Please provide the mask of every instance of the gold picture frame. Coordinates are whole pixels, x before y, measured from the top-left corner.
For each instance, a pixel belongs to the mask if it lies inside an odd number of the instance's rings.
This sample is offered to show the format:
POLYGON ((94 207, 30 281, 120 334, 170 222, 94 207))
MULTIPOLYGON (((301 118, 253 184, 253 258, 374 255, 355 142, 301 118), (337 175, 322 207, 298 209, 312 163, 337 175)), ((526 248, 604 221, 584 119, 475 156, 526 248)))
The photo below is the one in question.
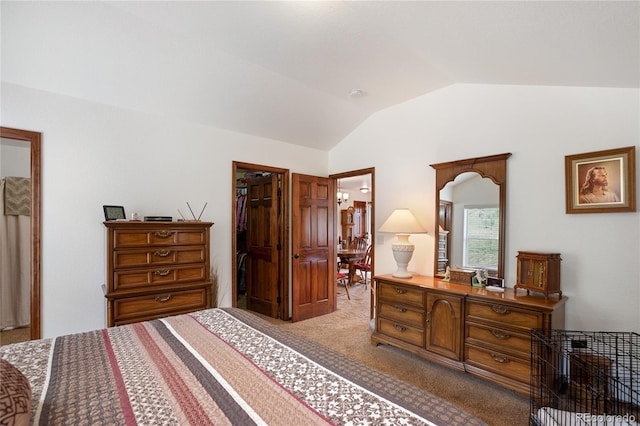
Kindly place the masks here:
POLYGON ((635 212, 635 146, 565 156, 566 213, 596 213, 635 212))

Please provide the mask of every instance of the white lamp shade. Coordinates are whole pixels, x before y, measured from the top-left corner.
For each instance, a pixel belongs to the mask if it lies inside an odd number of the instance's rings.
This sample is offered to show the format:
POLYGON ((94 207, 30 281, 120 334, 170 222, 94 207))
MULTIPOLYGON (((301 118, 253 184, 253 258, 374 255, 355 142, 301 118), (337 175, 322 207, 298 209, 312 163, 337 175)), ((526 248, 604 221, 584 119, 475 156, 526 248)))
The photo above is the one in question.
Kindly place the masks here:
POLYGON ((379 229, 379 231, 384 233, 405 234, 427 233, 426 229, 419 223, 413 213, 409 209, 403 208, 394 210, 387 220, 383 224, 379 229))

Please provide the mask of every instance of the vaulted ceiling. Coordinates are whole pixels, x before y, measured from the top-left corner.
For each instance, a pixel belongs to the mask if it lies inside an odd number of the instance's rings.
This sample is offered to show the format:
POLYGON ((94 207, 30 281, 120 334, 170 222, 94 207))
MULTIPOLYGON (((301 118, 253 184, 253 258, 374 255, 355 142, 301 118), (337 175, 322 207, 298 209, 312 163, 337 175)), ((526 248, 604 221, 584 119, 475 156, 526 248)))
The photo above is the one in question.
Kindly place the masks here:
POLYGON ((28 2, 3 0, 0 4, 2 24, 2 81, 102 103, 158 114, 225 129, 326 150, 334 146, 373 113, 455 83, 640 88, 640 2, 636 1, 468 1, 375 1, 316 1, 288 2, 254 1, 28 2), (353 88, 363 91, 358 97, 350 94, 353 88))

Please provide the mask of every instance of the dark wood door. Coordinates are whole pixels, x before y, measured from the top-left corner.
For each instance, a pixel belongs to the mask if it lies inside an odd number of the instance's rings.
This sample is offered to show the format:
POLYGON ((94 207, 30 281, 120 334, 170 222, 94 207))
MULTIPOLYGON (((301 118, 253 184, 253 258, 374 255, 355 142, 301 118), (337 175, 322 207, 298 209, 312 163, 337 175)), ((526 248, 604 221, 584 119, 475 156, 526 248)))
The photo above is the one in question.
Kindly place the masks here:
POLYGON ((246 278, 247 292, 247 309, 278 319, 280 306, 279 281, 279 250, 280 246, 278 229, 279 217, 279 195, 278 174, 272 174, 267 176, 248 179, 247 185, 247 201, 248 205, 247 236, 246 278))
POLYGON ((333 312, 337 303, 336 296, 336 234, 334 230, 334 221, 336 212, 333 180, 327 178, 296 174, 292 174, 292 321, 298 321, 333 312))

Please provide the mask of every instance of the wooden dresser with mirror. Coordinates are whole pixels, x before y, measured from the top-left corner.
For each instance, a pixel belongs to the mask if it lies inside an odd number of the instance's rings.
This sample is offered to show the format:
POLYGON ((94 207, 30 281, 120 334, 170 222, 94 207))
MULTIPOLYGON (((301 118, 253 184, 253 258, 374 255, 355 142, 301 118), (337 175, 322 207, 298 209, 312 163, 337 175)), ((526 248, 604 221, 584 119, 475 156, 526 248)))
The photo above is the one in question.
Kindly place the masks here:
POLYGON ((530 393, 531 359, 531 330, 535 328, 548 329, 564 328, 566 296, 542 297, 507 288, 502 291, 490 291, 485 288, 443 281, 446 268, 488 269, 490 276, 504 279, 507 160, 512 154, 507 153, 430 165, 436 170, 434 277, 416 276, 407 279, 384 275, 375 277, 375 330, 371 338, 373 344, 389 344, 403 349, 440 364, 481 377, 525 395, 530 393), (463 247, 463 234, 470 217, 477 218, 477 210, 481 210, 483 223, 491 232, 481 236, 476 246, 463 247), (481 255, 462 255, 475 251, 481 255))

